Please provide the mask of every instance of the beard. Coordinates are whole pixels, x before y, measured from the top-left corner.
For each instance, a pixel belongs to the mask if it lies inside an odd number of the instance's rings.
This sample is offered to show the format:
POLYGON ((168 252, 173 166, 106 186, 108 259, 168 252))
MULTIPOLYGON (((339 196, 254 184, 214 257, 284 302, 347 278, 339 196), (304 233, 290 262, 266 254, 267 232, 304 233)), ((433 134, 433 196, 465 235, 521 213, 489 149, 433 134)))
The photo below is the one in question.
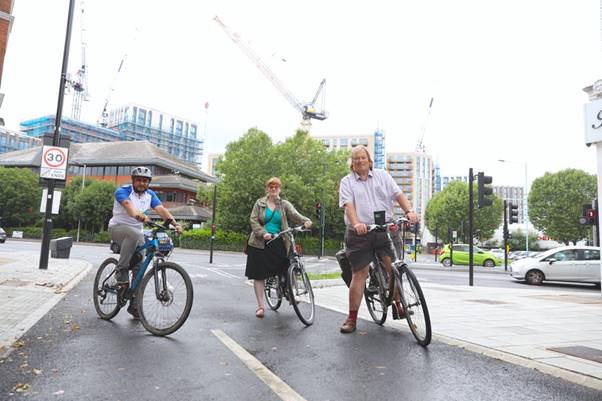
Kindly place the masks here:
POLYGON ((145 192, 146 190, 146 186, 142 185, 138 185, 138 186, 133 185, 133 187, 134 191, 138 194, 141 194, 145 192))

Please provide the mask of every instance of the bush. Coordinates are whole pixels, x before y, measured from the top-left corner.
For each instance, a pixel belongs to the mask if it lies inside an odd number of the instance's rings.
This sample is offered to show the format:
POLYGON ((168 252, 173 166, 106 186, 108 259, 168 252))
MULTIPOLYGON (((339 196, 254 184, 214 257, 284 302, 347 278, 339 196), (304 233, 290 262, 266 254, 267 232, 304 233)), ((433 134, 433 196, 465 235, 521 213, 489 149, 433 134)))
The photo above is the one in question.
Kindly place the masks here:
MULTIPOLYGON (((110 243, 111 239, 111 234, 107 231, 101 231, 101 232, 94 234, 92 241, 92 242, 99 243, 110 243)), ((80 233, 80 240, 81 238, 81 231, 80 233)))
MULTIPOLYGON (((248 240, 248 233, 217 230, 213 247, 214 250, 242 252, 244 243, 248 240)), ((210 250, 211 229, 196 229, 183 232, 180 238, 180 244, 182 248, 210 250)), ((303 247, 304 254, 311 255, 318 255, 320 251, 320 241, 318 237, 312 237, 304 235, 297 235, 296 242, 303 247)), ((341 241, 329 239, 325 241, 325 245, 324 254, 333 256, 341 247, 341 241)))

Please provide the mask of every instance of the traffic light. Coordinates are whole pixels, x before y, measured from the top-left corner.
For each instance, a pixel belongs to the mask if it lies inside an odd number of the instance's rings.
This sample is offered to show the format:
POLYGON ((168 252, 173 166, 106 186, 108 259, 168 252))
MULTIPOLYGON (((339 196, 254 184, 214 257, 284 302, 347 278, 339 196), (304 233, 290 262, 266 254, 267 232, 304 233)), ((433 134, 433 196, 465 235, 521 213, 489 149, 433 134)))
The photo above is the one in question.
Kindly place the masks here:
POLYGON ((319 202, 315 204, 316 210, 316 217, 319 225, 322 220, 322 207, 320 203, 319 202))
POLYGON ((597 210, 590 205, 583 205, 583 215, 580 219, 580 223, 586 225, 595 225, 597 222, 598 215, 597 210))
POLYGON ((492 176, 485 176, 483 172, 479 172, 477 176, 478 188, 478 208, 486 207, 487 206, 491 206, 493 202, 492 196, 493 192, 493 188, 491 186, 492 180, 492 176))
POLYGON ((508 208, 509 224, 517 223, 519 222, 518 213, 518 205, 511 202, 508 202, 508 208))

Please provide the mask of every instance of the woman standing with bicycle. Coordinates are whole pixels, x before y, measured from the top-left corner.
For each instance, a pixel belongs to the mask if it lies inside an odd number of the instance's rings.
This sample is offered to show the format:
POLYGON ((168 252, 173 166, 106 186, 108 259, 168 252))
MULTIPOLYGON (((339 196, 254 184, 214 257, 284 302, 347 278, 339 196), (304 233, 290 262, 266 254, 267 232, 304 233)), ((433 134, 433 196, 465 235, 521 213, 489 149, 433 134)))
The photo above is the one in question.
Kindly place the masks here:
POLYGON ((289 221, 294 225, 302 224, 307 228, 311 227, 312 223, 310 219, 300 214, 291 203, 280 198, 281 182, 278 177, 273 177, 266 181, 266 195, 255 202, 250 218, 252 232, 248 240, 247 258, 245 275, 250 279, 254 279, 254 290, 257 302, 256 317, 262 318, 265 312, 264 299, 264 280, 269 277, 283 272, 289 266, 288 251, 290 244, 287 238, 280 237, 266 244, 274 235, 289 228, 289 221))

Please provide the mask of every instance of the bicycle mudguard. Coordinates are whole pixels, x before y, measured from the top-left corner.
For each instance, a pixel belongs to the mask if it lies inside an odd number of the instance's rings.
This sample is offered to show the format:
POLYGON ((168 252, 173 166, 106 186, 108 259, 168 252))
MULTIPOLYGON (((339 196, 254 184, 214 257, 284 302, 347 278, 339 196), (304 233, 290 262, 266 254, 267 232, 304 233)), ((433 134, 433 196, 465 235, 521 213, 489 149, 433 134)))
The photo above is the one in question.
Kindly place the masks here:
POLYGON ((339 250, 335 255, 341 270, 342 271, 341 276, 348 288, 350 286, 352 278, 352 272, 350 264, 348 258, 346 257, 345 250, 339 250))

